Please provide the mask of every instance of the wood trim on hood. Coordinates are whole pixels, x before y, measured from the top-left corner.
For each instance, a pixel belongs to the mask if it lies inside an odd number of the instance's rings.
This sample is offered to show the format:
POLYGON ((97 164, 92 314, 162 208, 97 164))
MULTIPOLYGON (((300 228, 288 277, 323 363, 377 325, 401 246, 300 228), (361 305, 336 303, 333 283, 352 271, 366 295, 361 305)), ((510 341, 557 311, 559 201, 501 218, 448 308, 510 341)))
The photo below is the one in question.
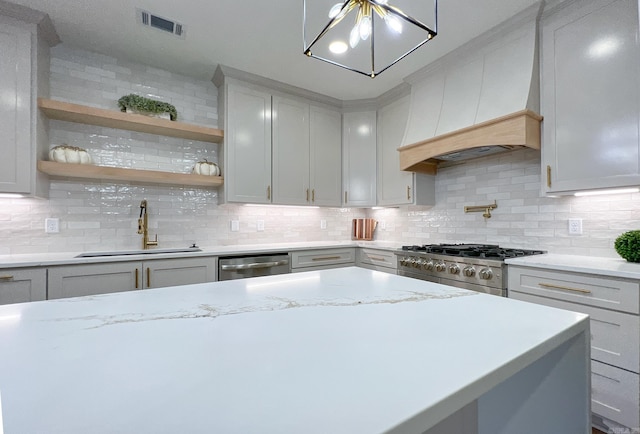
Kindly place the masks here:
POLYGON ((474 148, 497 145, 510 148, 527 147, 540 150, 540 124, 543 118, 533 111, 527 109, 517 112, 415 143, 398 148, 400 155, 400 170, 431 174, 436 174, 438 161, 436 157, 454 152, 474 148))

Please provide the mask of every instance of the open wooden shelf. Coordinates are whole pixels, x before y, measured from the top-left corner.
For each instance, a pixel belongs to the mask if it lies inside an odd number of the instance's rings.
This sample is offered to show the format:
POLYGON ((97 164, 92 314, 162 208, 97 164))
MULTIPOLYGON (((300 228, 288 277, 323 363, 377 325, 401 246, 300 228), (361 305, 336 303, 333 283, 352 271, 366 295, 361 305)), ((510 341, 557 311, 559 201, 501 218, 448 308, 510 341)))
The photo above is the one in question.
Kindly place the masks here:
POLYGON ((113 110, 108 110, 81 105, 47 99, 39 98, 38 105, 45 115, 51 119, 133 131, 207 142, 218 143, 222 142, 224 136, 223 131, 219 129, 148 117, 143 115, 126 113, 113 110))
POLYGON ((38 161, 38 170, 49 175, 61 177, 135 182, 206 187, 217 187, 223 185, 223 178, 219 176, 211 176, 165 172, 161 171, 132 169, 79 164, 61 163, 49 161, 38 161))

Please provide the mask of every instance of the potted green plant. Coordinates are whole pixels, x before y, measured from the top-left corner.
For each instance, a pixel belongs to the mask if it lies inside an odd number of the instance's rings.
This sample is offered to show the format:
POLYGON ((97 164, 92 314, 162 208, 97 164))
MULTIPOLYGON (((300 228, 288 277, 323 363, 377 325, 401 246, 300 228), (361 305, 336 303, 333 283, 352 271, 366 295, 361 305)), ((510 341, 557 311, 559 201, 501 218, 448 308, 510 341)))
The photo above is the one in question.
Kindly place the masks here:
POLYGON ((615 240, 614 247, 618 254, 629 262, 640 262, 640 230, 632 230, 622 234, 615 240))
POLYGON ((168 118, 174 122, 177 118, 177 111, 174 105, 164 102, 155 100, 133 94, 128 94, 130 95, 123 96, 118 100, 118 104, 122 112, 130 112, 148 115, 164 118, 168 118))

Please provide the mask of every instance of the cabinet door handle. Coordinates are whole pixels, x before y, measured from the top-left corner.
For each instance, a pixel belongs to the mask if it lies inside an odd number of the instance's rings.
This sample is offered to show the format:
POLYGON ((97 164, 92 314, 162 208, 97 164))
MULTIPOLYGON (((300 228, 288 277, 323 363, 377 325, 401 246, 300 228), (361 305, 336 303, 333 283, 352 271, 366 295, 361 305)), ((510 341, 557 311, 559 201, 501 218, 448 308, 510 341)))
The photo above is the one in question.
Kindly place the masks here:
POLYGON ((306 192, 306 201, 309 202, 309 190, 307 187, 306 192))
POLYGON ((137 267, 135 270, 135 289, 138 289, 139 287, 139 270, 137 267))
POLYGON ((552 289, 557 289, 588 294, 592 294, 592 291, 584 289, 579 288, 575 288, 557 285, 544 283, 540 283, 538 284, 540 287, 552 289))
POLYGON ((348 202, 347 197, 348 197, 347 195, 347 191, 345 191, 344 196, 344 203, 346 204, 348 202))
POLYGON ((271 200, 271 189, 270 185, 268 186, 267 187, 267 199, 270 200, 271 200))
POLYGON ((5 281, 13 280, 14 278, 14 276, 12 275, 2 275, 4 276, 0 276, 0 280, 5 281))
POLYGON ((550 165, 547 165, 547 187, 550 188, 552 184, 551 183, 551 170, 552 170, 550 165))
POLYGON ((411 192, 411 187, 409 186, 407 186, 407 200, 411 201, 409 200, 411 200, 410 190, 411 192))
POLYGON ((146 269, 147 289, 151 287, 150 274, 150 269, 148 266, 146 269))
POLYGON ((342 258, 339 256, 328 256, 326 257, 320 257, 312 258, 312 261, 320 261, 337 260, 342 258))
POLYGON ((371 260, 376 261, 380 261, 385 262, 385 258, 379 257, 372 257, 374 256, 370 257, 371 260))
POLYGON ((312 202, 315 202, 315 189, 312 189, 312 202))

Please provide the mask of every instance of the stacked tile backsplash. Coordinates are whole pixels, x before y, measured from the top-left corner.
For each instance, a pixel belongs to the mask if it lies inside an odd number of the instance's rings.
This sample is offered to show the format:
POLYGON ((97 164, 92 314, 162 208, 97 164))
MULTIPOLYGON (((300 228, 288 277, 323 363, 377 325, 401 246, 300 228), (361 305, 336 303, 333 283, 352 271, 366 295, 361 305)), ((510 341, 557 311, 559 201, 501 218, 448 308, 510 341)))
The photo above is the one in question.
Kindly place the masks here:
MULTIPOLYGON (((640 194, 578 198, 540 198, 540 157, 537 151, 523 150, 484 158, 442 168, 436 178, 436 204, 433 208, 412 206, 375 210, 217 205, 217 190, 196 188, 74 180, 52 180, 49 199, 0 199, 0 254, 138 249, 142 238, 136 233, 140 200, 147 199, 149 206, 150 235, 158 233, 161 247, 182 247, 195 243, 201 246, 314 241, 346 241, 351 239, 352 218, 372 217, 380 221, 374 238, 399 245, 450 242, 475 242, 500 244, 509 247, 543 249, 556 253, 617 257, 612 245, 616 236, 627 230, 640 228, 640 194), (491 219, 484 219, 480 213, 464 214, 464 206, 491 203, 495 200, 499 203, 491 219), (583 219, 584 235, 570 236, 566 227, 569 217, 583 219), (60 234, 44 233, 44 218, 60 218, 60 234), (230 232, 230 220, 240 220, 240 232, 230 232), (257 221, 264 221, 264 231, 257 231, 257 221), (326 220, 328 229, 320 229, 320 220, 326 220)), ((178 75, 124 60, 62 46, 52 49, 50 96, 54 99, 116 110, 119 96, 134 93, 168 102, 176 106, 181 121, 217 127, 217 89, 211 82, 178 75)), ((202 158, 218 162, 219 145, 57 121, 50 121, 50 140, 52 146, 64 143, 88 149, 97 165, 130 167, 187 173, 202 158)))

